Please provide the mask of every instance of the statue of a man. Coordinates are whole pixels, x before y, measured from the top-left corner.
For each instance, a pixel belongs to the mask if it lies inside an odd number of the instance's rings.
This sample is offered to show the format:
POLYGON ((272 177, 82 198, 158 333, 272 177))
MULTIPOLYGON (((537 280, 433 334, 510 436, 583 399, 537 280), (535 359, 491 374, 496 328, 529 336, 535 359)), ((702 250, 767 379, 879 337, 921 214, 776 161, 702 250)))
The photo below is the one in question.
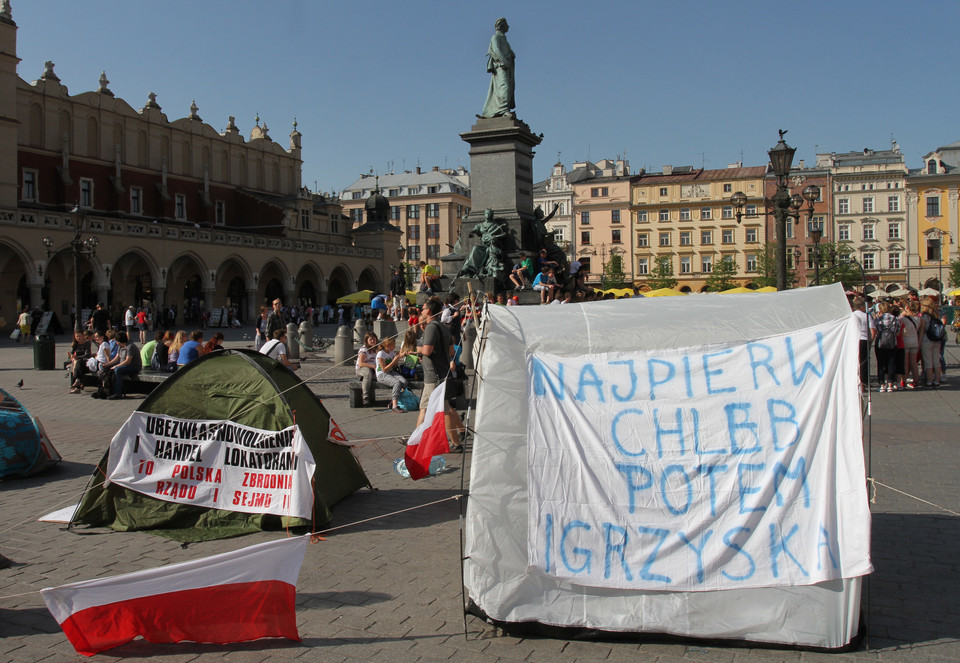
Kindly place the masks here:
POLYGON ((488 51, 487 70, 491 75, 489 90, 484 106, 479 118, 489 118, 502 117, 514 118, 515 101, 514 97, 515 87, 515 56, 506 38, 506 33, 509 28, 506 19, 501 17, 495 23, 495 32, 491 40, 488 51))

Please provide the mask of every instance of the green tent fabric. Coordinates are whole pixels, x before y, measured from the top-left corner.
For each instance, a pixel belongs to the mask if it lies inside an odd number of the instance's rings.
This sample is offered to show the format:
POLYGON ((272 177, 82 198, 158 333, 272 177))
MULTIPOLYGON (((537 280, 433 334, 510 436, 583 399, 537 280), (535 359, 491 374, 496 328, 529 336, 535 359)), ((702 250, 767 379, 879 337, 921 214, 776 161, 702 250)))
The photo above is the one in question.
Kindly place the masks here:
MULTIPOLYGON (((205 355, 176 372, 148 396, 138 410, 145 413, 170 415, 178 418, 226 420, 265 430, 279 431, 294 424, 294 416, 315 459, 313 526, 318 529, 329 523, 332 516, 330 509, 336 502, 370 483, 350 448, 329 441, 330 417, 321 402, 297 376, 274 360, 254 351, 230 349, 205 355)), ((292 517, 234 512, 158 500, 114 484, 103 487, 108 457, 104 454, 72 519, 71 525, 105 526, 120 531, 146 530, 181 541, 199 541, 230 537, 257 531, 310 526, 310 521, 292 517)))

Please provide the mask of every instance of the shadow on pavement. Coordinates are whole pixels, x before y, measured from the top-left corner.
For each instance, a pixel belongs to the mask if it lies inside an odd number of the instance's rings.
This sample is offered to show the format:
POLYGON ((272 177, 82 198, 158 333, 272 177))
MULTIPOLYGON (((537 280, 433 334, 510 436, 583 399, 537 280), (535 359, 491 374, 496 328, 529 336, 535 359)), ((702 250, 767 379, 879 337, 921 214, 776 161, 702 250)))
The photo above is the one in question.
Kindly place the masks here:
POLYGON ((34 635, 40 633, 60 633, 60 626, 45 607, 43 608, 6 609, 0 608, 0 639, 9 637, 34 635))
POLYGON ((334 507, 334 518, 327 528, 331 536, 343 532, 353 533, 372 530, 397 530, 426 527, 455 520, 459 517, 460 508, 458 500, 450 499, 460 494, 459 490, 445 489, 421 489, 399 489, 363 490, 352 495, 334 507), (430 504, 444 499, 448 500, 437 504, 430 504), (343 527, 351 523, 359 524, 343 527))
POLYGON ((955 561, 954 553, 960 546, 960 519, 947 515, 878 513, 873 515, 873 544, 872 557, 875 570, 865 591, 864 601, 871 647, 901 643, 916 644, 941 639, 960 639, 960 570, 955 561))

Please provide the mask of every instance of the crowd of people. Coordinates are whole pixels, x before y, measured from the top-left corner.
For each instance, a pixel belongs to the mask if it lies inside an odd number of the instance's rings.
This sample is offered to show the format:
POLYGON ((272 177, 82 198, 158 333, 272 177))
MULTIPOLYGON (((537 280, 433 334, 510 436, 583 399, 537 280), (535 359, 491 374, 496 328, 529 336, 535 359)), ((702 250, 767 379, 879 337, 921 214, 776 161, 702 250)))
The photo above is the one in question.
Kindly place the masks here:
POLYGON ((862 389, 866 389, 870 345, 872 344, 876 361, 878 391, 885 392, 916 389, 926 387, 938 389, 946 379, 946 364, 944 353, 949 330, 955 325, 941 312, 937 299, 931 297, 919 298, 914 291, 905 297, 893 299, 881 299, 868 308, 863 296, 852 297, 851 306, 860 323, 860 372, 862 389))

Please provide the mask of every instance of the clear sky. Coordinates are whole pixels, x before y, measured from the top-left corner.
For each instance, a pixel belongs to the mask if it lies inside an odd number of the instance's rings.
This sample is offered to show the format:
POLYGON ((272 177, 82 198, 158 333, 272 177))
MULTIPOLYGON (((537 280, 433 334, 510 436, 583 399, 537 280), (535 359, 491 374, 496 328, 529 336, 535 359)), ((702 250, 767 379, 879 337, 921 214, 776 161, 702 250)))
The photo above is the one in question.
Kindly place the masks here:
POLYGON ((222 132, 230 114, 247 137, 258 113, 274 140, 286 147, 294 116, 303 135, 303 184, 326 193, 343 189, 365 172, 469 165, 468 147, 458 135, 469 130, 483 104, 489 80, 484 58, 497 16, 506 16, 511 27, 507 37, 517 56, 517 116, 545 137, 535 158, 535 180, 546 178, 553 162, 627 157, 633 170, 658 170, 665 164, 721 168, 742 158, 745 165, 764 165, 781 128, 801 159, 812 165, 816 152, 890 148, 891 136, 898 141, 910 167, 920 167, 922 154, 960 139, 957 62, 950 35, 960 34, 960 3, 844 0, 793 2, 750 0, 488 2, 397 0, 259 0, 11 0, 18 27, 19 76, 30 83, 40 77, 45 60, 55 61, 57 74, 72 94, 97 89, 100 70, 105 70, 113 92, 139 110, 152 90, 170 121, 187 115, 194 99, 205 122, 222 132))

